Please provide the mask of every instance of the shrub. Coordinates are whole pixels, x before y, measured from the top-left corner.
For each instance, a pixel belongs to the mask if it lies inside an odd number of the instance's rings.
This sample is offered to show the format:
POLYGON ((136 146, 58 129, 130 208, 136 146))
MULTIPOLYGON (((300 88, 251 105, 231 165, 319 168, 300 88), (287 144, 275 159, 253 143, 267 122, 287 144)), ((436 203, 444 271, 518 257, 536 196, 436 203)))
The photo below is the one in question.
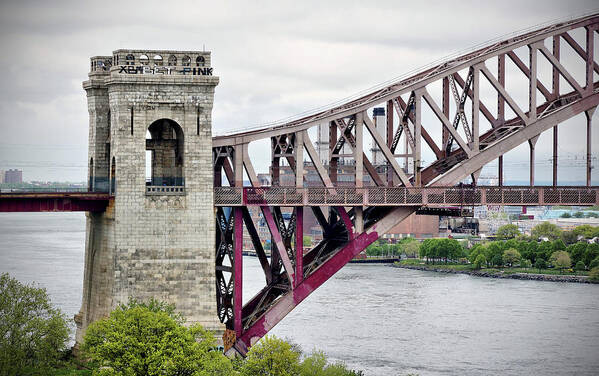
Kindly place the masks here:
POLYGON ((151 299, 147 304, 132 301, 127 305, 121 305, 111 313, 109 317, 97 321, 89 326, 86 332, 82 349, 84 354, 103 368, 93 374, 108 375, 146 376, 159 375, 231 375, 233 371, 231 363, 222 353, 213 350, 216 344, 213 335, 198 325, 185 327, 180 316, 174 313, 174 307, 151 299))
POLYGON ((554 267, 560 270, 560 272, 565 268, 569 268, 571 265, 571 261, 570 257, 568 253, 564 251, 557 251, 552 253, 550 257, 550 261, 554 267))
POLYGON ((0 375, 15 375, 46 374, 45 370, 57 364, 62 352, 66 347, 69 331, 64 315, 50 304, 49 298, 45 289, 22 284, 5 273, 0 276, 0 375))
POLYGON ((599 267, 599 257, 596 257, 596 258, 592 260, 589 266, 590 269, 592 269, 596 267, 599 267))
POLYGON ((531 260, 523 259, 520 262, 520 266, 523 268, 530 268, 532 265, 533 264, 529 261, 531 260))
POLYGON ((599 267, 594 267, 589 273, 589 279, 593 281, 599 281, 599 267))
POLYGON ((582 271, 585 270, 585 266, 583 262, 582 261, 578 261, 575 266, 574 269, 574 270, 578 271, 582 271))
POLYGON ((299 363, 300 353, 296 350, 288 343, 273 336, 266 336, 251 348, 241 369, 241 375, 245 376, 264 375, 298 375, 300 368, 299 363))

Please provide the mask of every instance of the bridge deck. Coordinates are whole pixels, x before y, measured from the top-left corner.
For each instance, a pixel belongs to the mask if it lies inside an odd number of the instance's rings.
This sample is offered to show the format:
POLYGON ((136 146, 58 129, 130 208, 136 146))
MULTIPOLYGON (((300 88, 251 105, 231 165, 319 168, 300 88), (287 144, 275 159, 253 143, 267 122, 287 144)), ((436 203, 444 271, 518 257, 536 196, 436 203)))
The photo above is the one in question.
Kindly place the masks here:
POLYGON ((56 191, 52 192, 34 191, 36 192, 18 191, 0 193, 0 212, 49 212, 72 211, 83 211, 100 212, 105 210, 109 201, 109 194, 96 192, 62 192, 56 191))
POLYGON ((470 206, 489 205, 535 206, 540 205, 599 205, 599 187, 576 186, 560 187, 513 186, 505 187, 431 187, 415 188, 393 187, 370 187, 366 188, 340 187, 333 188, 315 187, 298 188, 292 187, 268 187, 256 188, 214 187, 214 200, 215 206, 343 206, 447 206, 466 205, 470 206))

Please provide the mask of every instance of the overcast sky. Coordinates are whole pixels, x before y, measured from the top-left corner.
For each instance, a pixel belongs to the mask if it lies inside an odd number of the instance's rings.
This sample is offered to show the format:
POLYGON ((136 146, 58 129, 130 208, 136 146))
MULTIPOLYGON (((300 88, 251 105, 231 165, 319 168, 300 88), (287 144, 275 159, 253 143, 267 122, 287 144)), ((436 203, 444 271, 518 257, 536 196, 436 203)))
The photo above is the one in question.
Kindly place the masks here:
MULTIPOLYGON (((213 132, 217 133, 287 117, 337 100, 397 76, 449 54, 496 37, 545 22, 589 11, 597 7, 596 1, 503 1, 499 4, 477 1, 421 1, 411 2, 389 1, 279 1, 254 2, 142 1, 3 1, 0 7, 0 30, 2 81, 0 88, 0 168, 22 167, 25 179, 84 181, 86 173, 88 122, 86 99, 81 84, 87 77, 90 55, 109 55, 117 48, 211 50, 214 73, 220 77, 213 110, 213 132)), ((560 152, 573 157, 585 153, 579 136, 584 128, 584 116, 569 123, 560 134, 560 152)), ((505 173, 509 179, 527 179, 528 173, 522 162, 528 160, 528 148, 520 147, 505 158, 514 167, 505 173)), ((584 181, 584 168, 560 168, 560 179, 584 181)), ((542 135, 537 160, 549 159, 551 134, 542 135)), ((537 180, 550 176, 550 164, 539 165, 537 180)), ((595 130, 594 144, 599 150, 599 131, 595 130)))

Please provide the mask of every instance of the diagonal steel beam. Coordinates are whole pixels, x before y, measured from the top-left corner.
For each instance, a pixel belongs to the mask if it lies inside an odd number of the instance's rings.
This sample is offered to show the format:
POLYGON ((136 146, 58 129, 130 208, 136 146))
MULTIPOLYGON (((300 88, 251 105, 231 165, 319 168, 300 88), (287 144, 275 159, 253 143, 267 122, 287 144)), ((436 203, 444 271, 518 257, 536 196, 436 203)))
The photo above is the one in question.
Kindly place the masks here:
MULTIPOLYGON (((575 51, 579 56, 586 60, 587 55, 584 49, 583 49, 567 32, 560 35, 575 51)), ((593 68, 596 73, 599 73, 599 65, 595 61, 593 64, 593 68)))
POLYGON ((503 86, 497 80, 493 75, 488 69, 485 64, 481 64, 480 70, 487 79, 491 84, 499 93, 510 107, 516 114, 521 119, 523 120, 525 124, 529 124, 530 120, 513 99, 507 92, 503 86))
POLYGON ((428 186, 446 186, 453 185, 468 176, 474 171, 478 170, 488 163, 523 143, 558 124, 593 107, 599 105, 599 93, 595 93, 576 102, 566 105, 546 116, 510 135, 498 142, 489 146, 482 151, 463 162, 434 181, 428 186))
POLYGON ((396 161, 395 157, 375 128, 374 125, 369 117, 365 111, 363 117, 363 121, 372 137, 391 165, 394 171, 402 182, 407 188, 412 186, 407 176, 396 161))
POLYGON ((447 118, 443 113, 436 103, 430 96, 426 88, 423 88, 422 91, 424 99, 440 121, 442 122, 444 126, 450 133, 453 138, 457 141, 461 148, 465 151, 468 156, 472 156, 472 151, 461 137, 454 128, 447 118))
MULTIPOLYGON (((530 79, 531 76, 530 71, 518 56, 513 52, 515 51, 511 51, 507 53, 510 58, 521 71, 522 73, 530 79)), ((549 91, 541 82, 537 80, 537 88, 547 100, 552 100, 552 95, 549 91)))
MULTIPOLYGON (((491 113, 485 105, 480 101, 479 108, 480 106, 480 111, 487 120, 493 127, 497 127, 497 120, 491 113)), ((460 87, 464 89, 466 83, 458 72, 454 72, 452 75, 460 87)), ((469 88, 467 95, 472 100, 474 95, 472 90, 473 89, 469 88)))
MULTIPOLYGON (((434 140, 426 130, 424 127, 421 127, 422 137, 431 149, 435 155, 438 160, 444 157, 444 155, 437 145, 434 140)), ((400 107, 405 111, 407 105, 400 96, 396 100, 400 107)), ((415 120, 413 112, 410 112, 408 116, 409 120, 414 124, 415 120)), ((394 154, 396 145, 397 146, 395 143, 395 147, 389 148, 394 154)), ((406 124, 406 130, 410 131, 409 130, 406 124)), ((397 107, 395 111, 398 111, 397 107)))
POLYGON ((549 61, 560 73, 564 78, 579 94, 583 95, 584 90, 583 89, 566 69, 544 45, 540 45, 539 50, 549 61))

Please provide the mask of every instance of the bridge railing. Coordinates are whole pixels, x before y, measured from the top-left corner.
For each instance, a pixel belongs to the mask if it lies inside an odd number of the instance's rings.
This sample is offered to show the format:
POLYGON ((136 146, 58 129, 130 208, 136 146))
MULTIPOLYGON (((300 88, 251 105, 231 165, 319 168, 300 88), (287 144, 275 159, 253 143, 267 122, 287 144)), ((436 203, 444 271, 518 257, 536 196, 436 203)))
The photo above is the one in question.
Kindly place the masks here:
POLYGON ((262 187, 258 188, 246 187, 214 187, 214 206, 379 206, 444 206, 513 205, 517 206, 528 205, 599 205, 599 187, 544 187, 510 186, 508 187, 432 187, 415 188, 393 187, 367 187, 363 188, 347 187, 326 188, 322 187, 262 187))

